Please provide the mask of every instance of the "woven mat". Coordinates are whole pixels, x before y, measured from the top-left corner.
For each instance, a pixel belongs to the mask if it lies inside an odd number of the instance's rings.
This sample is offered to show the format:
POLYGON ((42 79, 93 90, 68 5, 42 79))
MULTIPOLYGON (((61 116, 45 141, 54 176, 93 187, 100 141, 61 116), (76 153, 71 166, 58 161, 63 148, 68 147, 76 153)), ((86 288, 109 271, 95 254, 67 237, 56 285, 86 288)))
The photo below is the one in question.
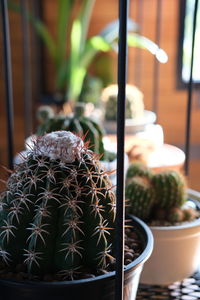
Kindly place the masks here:
POLYGON ((200 273, 195 273, 192 277, 185 279, 184 280, 180 282, 176 282, 169 286, 168 287, 164 286, 153 286, 140 284, 139 287, 137 296, 136 300, 154 299, 158 299, 167 300, 171 299, 176 300, 199 300, 200 298, 200 273))

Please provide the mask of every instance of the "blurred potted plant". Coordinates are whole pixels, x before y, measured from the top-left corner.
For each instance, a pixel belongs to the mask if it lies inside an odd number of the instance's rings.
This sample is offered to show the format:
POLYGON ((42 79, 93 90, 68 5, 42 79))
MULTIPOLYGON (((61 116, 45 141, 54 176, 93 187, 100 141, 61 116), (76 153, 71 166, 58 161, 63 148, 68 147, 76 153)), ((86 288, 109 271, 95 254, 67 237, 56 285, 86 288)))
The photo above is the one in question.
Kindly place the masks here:
MULTIPOLYGON (((80 300, 91 300, 95 298, 99 300, 109 300, 114 299, 115 265, 115 212, 116 206, 114 193, 106 172, 101 166, 94 153, 88 149, 81 139, 70 132, 58 131, 43 136, 36 140, 34 145, 27 158, 16 168, 7 181, 5 190, 1 195, 0 228, 0 281, 1 299, 9 300, 13 299, 20 300, 44 299, 57 300, 67 299, 80 300)), ((140 275, 144 263, 152 252, 152 236, 150 231, 144 223, 136 218, 130 218, 129 227, 126 232, 125 275, 125 300, 134 300, 140 275), (135 244, 134 251, 130 249, 130 244, 135 244)))
MULTIPOLYGON (((144 131, 148 124, 153 124, 156 120, 156 114, 150 111, 145 110, 144 108, 143 93, 135 86, 131 84, 126 84, 126 114, 125 127, 126 133, 133 134, 138 133, 136 132, 144 131)), ((116 121, 117 117, 117 106, 118 88, 117 84, 112 84, 103 89, 101 96, 101 104, 104 111, 104 126, 107 133, 116 133, 117 123, 116 121)))
POLYGON ((193 193, 188 193, 186 186, 186 181, 183 175, 177 171, 173 170, 162 171, 154 174, 149 168, 138 162, 130 165, 127 173, 126 192, 126 199, 129 203, 128 212, 141 218, 149 225, 154 237, 154 249, 151 257, 149 261, 146 265, 141 278, 141 282, 146 284, 167 285, 191 276, 198 269, 199 263, 200 239, 200 203, 193 197, 193 193))
MULTIPOLYGON (((58 92, 62 94, 61 102, 71 101, 73 102, 79 100, 79 97, 83 88, 83 83, 89 68, 96 54, 100 51, 106 52, 112 50, 117 51, 118 47, 117 41, 118 35, 118 21, 111 22, 98 34, 89 38, 87 37, 88 29, 95 1, 96 0, 85 0, 81 1, 80 9, 73 19, 72 16, 73 9, 78 2, 75 0, 68 1, 64 0, 58 0, 57 24, 56 25, 57 30, 55 38, 49 31, 48 28, 43 21, 32 15, 31 12, 27 12, 27 17, 30 21, 39 37, 40 37, 46 48, 56 69, 54 89, 56 94, 58 92)), ((139 47, 147 50, 157 57, 160 62, 167 62, 167 57, 166 53, 150 40, 138 34, 138 26, 134 21, 129 19, 128 24, 128 28, 129 32, 128 37, 128 42, 129 46, 139 47)), ((16 11, 20 12, 20 6, 13 1, 9 1, 10 8, 16 11)))

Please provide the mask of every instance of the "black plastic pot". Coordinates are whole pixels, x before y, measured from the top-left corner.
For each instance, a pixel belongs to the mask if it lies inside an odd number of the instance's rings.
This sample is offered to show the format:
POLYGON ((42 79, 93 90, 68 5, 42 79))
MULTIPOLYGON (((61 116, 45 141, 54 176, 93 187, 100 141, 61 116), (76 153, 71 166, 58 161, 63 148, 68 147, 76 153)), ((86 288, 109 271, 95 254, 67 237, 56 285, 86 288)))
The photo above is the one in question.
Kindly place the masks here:
MULTIPOLYGON (((45 300, 43 299, 53 300, 114 300, 115 272, 110 272, 110 273, 96 277, 96 278, 78 280, 61 282, 53 282, 49 283, 45 282, 30 282, 26 281, 22 282, 11 280, 0 280, 0 300, 45 300)), ((136 295, 141 271, 145 262, 151 254, 153 247, 153 237, 151 231, 142 221, 135 217, 131 217, 133 224, 143 241, 144 245, 144 249, 140 256, 134 261, 132 263, 125 267, 124 300, 134 300, 136 295)))

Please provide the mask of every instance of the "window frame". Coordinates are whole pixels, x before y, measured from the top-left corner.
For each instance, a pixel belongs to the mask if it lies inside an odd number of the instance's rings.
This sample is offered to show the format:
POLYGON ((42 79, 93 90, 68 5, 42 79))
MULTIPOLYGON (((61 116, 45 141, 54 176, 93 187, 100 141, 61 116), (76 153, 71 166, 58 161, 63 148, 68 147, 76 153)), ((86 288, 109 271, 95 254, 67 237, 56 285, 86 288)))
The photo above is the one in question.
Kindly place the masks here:
MULTIPOLYGON (((184 89, 188 88, 188 82, 183 81, 182 76, 182 71, 183 61, 182 63, 183 57, 183 50, 184 32, 185 18, 186 8, 186 4, 187 0, 180 0, 179 3, 179 13, 178 32, 178 38, 177 57, 177 72, 176 70, 177 78, 177 88, 180 89, 184 89)), ((198 82, 193 82, 194 88, 199 88, 200 86, 200 81, 198 82)))

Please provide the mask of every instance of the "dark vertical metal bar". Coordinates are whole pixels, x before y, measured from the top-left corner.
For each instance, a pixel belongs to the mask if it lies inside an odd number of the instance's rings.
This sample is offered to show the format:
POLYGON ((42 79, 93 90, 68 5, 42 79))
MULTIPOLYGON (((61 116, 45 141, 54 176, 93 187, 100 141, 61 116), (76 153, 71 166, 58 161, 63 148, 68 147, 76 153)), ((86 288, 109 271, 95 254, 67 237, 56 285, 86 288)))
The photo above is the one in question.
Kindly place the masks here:
MULTIPOLYGON (((152 108, 155 113, 157 113, 158 109, 159 91, 159 75, 160 67, 159 69, 160 64, 158 60, 154 56, 154 62, 153 81, 153 91, 152 98, 153 108, 152 108)), ((157 0, 156 9, 156 41, 155 41, 158 46, 160 46, 161 29, 162 11, 162 0, 157 0)))
POLYGON ((32 100, 31 93, 32 89, 31 80, 31 76, 30 55, 30 31, 29 22, 26 15, 27 13, 27 0, 20 0, 21 10, 21 19, 23 46, 23 65, 24 87, 24 130, 25 138, 29 136, 32 132, 32 100))
POLYGON ((2 22, 3 40, 3 55, 5 80, 6 108, 7 125, 8 145, 8 165, 10 169, 13 169, 13 131, 14 127, 13 106, 13 100, 12 79, 11 57, 10 43, 9 24, 8 11, 7 2, 6 0, 2 0, 0 1, 1 7, 2 22))
POLYGON ((190 141, 191 125, 191 121, 192 101, 193 81, 193 72, 194 56, 195 38, 196 26, 197 20, 198 0, 195 0, 194 15, 193 20, 192 39, 191 61, 190 70, 190 76, 188 86, 188 96, 187 105, 186 124, 186 129, 185 146, 185 150, 186 158, 184 167, 185 173, 187 176, 189 172, 189 163, 190 145, 190 141))
MULTIPOLYGON (((40 96, 48 91, 47 90, 45 77, 45 65, 44 67, 45 55, 44 46, 41 39, 38 36, 34 30, 32 35, 33 43, 32 48, 36 58, 37 58, 37 64, 33 66, 32 67, 36 76, 34 76, 35 78, 37 91, 40 96)), ((37 0, 31 0, 31 6, 34 14, 38 19, 43 20, 43 8, 44 4, 43 1, 37 0)))
POLYGON ((124 219, 125 215, 124 194, 124 147, 125 125, 125 103, 126 93, 127 59, 127 30, 128 8, 129 0, 119 0, 119 42, 118 65, 118 93, 117 116, 117 201, 116 224, 116 237, 117 235, 116 244, 116 272, 115 295, 115 300, 123 300, 124 271, 124 219))
MULTIPOLYGON (((141 78, 142 78, 141 74, 142 58, 142 52, 140 48, 136 48, 135 51, 136 51, 134 67, 135 69, 135 82, 138 87, 141 87, 141 78)), ((139 33, 143 32, 142 31, 143 23, 143 17, 144 5, 144 1, 142 0, 138 0, 138 4, 137 11, 136 21, 139 25, 139 33)))

